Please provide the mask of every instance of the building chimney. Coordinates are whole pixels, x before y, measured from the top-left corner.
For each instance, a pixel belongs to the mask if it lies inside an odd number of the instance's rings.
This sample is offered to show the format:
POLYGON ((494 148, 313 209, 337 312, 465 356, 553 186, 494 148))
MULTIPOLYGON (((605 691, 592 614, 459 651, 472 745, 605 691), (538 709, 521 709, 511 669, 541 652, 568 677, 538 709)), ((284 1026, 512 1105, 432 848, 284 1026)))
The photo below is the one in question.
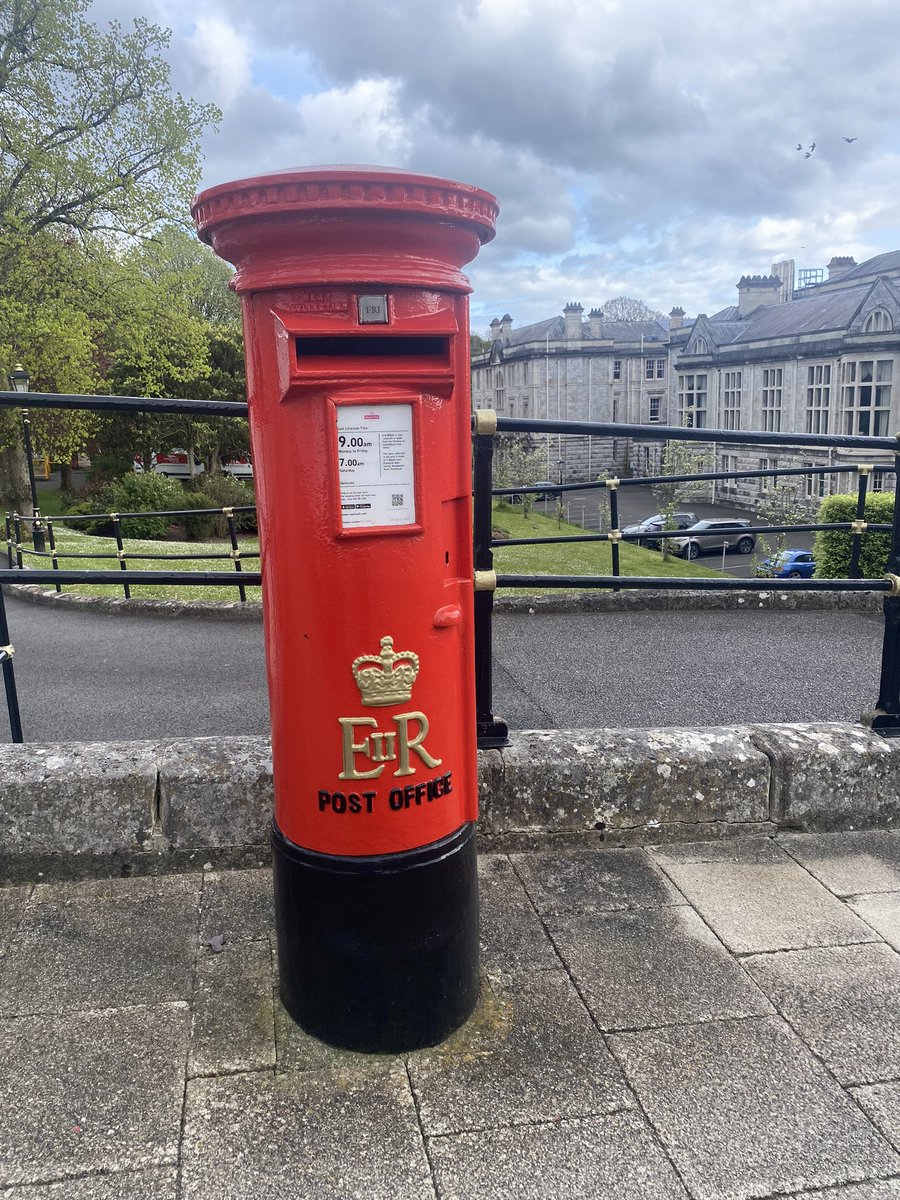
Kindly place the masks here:
POLYGON ((738 309, 741 316, 745 315, 761 305, 768 305, 780 301, 782 289, 782 281, 774 275, 756 275, 754 276, 743 276, 737 284, 738 294, 738 309))
POLYGON ((669 328, 670 332, 682 329, 684 325, 685 310, 680 307, 673 307, 669 315, 669 328))
POLYGON ((833 256, 827 265, 828 275, 827 277, 829 281, 839 277, 857 265, 854 256, 833 256))
POLYGON ((571 302, 565 306, 563 311, 565 319, 565 337, 567 341, 574 340, 581 340, 583 334, 582 325, 582 318, 583 308, 579 302, 571 302))
POLYGON ((492 341, 495 343, 501 341, 501 323, 499 319, 494 318, 490 325, 492 341))
POLYGON ((599 308, 593 308, 588 315, 588 329, 590 338, 600 340, 603 338, 602 322, 603 314, 599 308))
POLYGON ((503 344, 508 345, 510 340, 512 329, 512 318, 507 312, 501 319, 501 328, 503 344))
POLYGON ((781 280, 783 287, 780 299, 782 303, 792 300, 794 292, 795 264, 793 258, 772 264, 771 275, 781 280))

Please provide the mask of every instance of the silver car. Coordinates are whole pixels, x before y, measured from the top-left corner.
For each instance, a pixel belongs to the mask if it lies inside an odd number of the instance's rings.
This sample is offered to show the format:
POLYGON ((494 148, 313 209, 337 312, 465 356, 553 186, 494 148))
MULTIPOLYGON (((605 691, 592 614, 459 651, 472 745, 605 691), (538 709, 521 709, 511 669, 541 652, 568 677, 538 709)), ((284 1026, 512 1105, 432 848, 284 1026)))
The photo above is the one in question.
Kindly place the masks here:
MULTIPOLYGON (((640 534, 632 543, 638 546, 658 549, 660 545, 660 540, 652 536, 661 532, 666 528, 666 517, 662 514, 655 514, 637 523, 625 527, 622 531, 625 535, 640 534)), ((683 511, 672 514, 669 523, 670 530, 681 530, 686 529, 695 524, 697 520, 696 515, 692 512, 683 511)), ((671 545, 672 539, 666 539, 671 545)))
POLYGON ((705 519, 697 522, 685 531, 684 535, 672 540, 674 550, 686 559, 695 559, 702 553, 732 549, 742 554, 750 554, 755 546, 755 535, 747 530, 751 528, 749 520, 735 519, 705 519))

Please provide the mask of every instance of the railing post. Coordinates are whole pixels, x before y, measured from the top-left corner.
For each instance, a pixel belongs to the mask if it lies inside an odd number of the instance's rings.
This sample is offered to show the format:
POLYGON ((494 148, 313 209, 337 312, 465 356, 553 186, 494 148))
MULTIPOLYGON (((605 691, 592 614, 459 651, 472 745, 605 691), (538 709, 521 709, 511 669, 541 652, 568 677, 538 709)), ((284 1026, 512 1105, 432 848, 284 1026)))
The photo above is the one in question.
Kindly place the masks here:
MULTIPOLYGON (((121 522, 119 514, 111 512, 110 516, 113 522, 115 535, 117 544, 117 556, 119 563, 120 571, 127 571, 126 558, 126 553, 124 549, 121 533, 121 522)), ((131 599, 129 583, 123 583, 124 595, 125 599, 131 599)))
MULTIPOLYGON (((489 579, 493 574, 492 531, 492 464, 497 416, 492 410, 481 410, 475 414, 474 457, 474 566, 477 578, 489 579)), ((474 597, 475 623, 474 633, 477 740, 479 748, 496 748, 508 745, 508 725, 494 716, 492 710, 492 628, 493 590, 476 586, 474 597)))
POLYGON ((13 553, 12 522, 11 515, 8 511, 5 515, 5 526, 7 553, 7 563, 9 569, 13 569, 13 553))
POLYGON ((895 454, 895 483, 890 555, 888 559, 887 572, 892 577, 893 589, 883 600, 884 628, 881 670, 879 692, 874 713, 867 718, 873 729, 885 736, 900 736, 900 449, 895 454))
POLYGON ((16 565, 19 570, 23 569, 23 560, 21 544, 22 538, 22 527, 20 514, 13 512, 14 545, 16 560, 16 565))
MULTIPOLYGON (((52 562, 52 568, 55 572, 59 572, 58 554, 57 556, 53 524, 52 519, 48 518, 46 523, 47 533, 49 543, 52 562)), ((62 592, 61 584, 57 581, 55 584, 55 589, 58 594, 62 592)))
POLYGON ((35 552, 44 552, 45 544, 43 528, 37 495, 30 427, 29 409, 22 409, 23 434, 33 511, 32 534, 32 541, 35 552))
MULTIPOLYGON (((234 563, 234 568, 236 573, 242 573, 242 566, 240 552, 237 539, 234 519, 233 508, 229 507, 224 507, 222 511, 226 518, 231 545, 231 556, 234 563)), ((246 603, 246 589, 242 583, 238 585, 239 596, 242 603, 246 603)))
MULTIPOLYGON (((621 538, 621 531, 619 527, 618 502, 618 490, 619 482, 618 478, 612 477, 606 481, 610 507, 610 522, 609 539, 611 547, 612 575, 617 578, 620 576, 619 545, 621 538)), ((621 590, 618 586, 614 586, 613 591, 617 592, 621 590)))
POLYGON ((2 586, 0 586, 0 669, 2 669, 9 719, 12 743, 24 743, 12 658, 14 650, 10 642, 9 632, 2 586))
POLYGON ((865 506, 869 473, 873 470, 871 465, 860 464, 857 468, 859 479, 856 518, 853 524, 849 578, 860 578, 859 566, 861 553, 861 544, 865 523, 865 506))

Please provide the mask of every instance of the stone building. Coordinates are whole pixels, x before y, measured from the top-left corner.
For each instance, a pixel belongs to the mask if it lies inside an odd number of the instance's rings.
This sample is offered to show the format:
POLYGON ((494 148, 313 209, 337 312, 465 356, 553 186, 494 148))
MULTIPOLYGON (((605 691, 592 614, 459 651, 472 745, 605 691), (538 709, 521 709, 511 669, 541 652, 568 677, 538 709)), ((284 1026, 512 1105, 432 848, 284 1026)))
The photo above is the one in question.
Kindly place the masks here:
MULTIPOLYGON (((737 286, 737 304, 686 322, 682 309, 674 308, 666 321, 607 322, 596 308, 584 319, 580 304, 567 304, 562 316, 515 330, 510 316, 492 322, 492 349, 472 360, 474 407, 493 407, 505 415, 648 424, 657 422, 739 430, 892 435, 900 433, 900 363, 900 250, 857 264, 849 257, 833 257, 822 281, 795 290, 793 261, 775 264, 768 275, 743 276, 737 286)), ((548 478, 594 479, 602 470, 651 474, 659 462, 660 444, 636 439, 561 439, 539 434, 536 443, 547 450, 548 478)), ((858 451, 809 451, 719 444, 711 449, 716 470, 762 470, 776 467, 848 463, 848 474, 804 476, 800 485, 811 507, 827 492, 855 490, 858 451)), ((771 484, 760 479, 717 484, 713 494, 723 500, 753 502, 771 484)), ((893 486, 893 475, 883 469, 894 457, 887 452, 868 456, 876 467, 870 486, 875 490, 893 486)))

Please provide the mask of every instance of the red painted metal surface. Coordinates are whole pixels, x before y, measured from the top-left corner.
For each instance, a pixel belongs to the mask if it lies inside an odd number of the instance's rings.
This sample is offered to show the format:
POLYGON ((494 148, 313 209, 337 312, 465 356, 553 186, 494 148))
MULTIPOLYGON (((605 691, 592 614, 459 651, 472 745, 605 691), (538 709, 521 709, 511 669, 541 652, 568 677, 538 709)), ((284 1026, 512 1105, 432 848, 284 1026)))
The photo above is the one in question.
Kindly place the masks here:
POLYGON ((497 202, 479 189, 438 179, 370 168, 322 168, 275 174, 213 188, 197 197, 193 209, 200 236, 237 267, 235 286, 243 301, 251 435, 260 524, 267 661, 274 755, 276 824, 294 844, 318 852, 353 856, 398 852, 434 842, 477 817, 472 589, 468 283, 460 269, 493 234, 497 202))

